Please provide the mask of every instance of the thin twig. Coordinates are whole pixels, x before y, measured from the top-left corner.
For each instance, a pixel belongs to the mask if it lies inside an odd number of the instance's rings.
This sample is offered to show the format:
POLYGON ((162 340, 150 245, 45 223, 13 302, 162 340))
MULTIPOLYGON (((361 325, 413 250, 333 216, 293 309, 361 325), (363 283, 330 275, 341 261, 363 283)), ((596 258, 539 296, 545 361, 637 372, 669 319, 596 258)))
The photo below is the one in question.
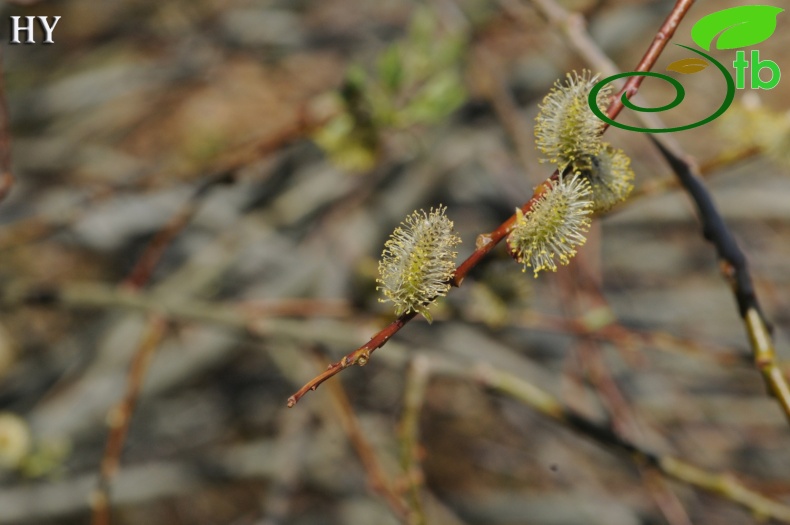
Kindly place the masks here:
POLYGON ((368 476, 368 481, 372 490, 378 494, 385 500, 396 515, 403 521, 409 521, 410 510, 388 479, 373 447, 368 440, 362 429, 343 387, 341 383, 335 382, 330 385, 329 393, 339 416, 339 420, 351 443, 357 453, 368 476))
POLYGON ((544 415, 562 424, 602 445, 628 455, 638 462, 656 469, 667 477, 726 498, 748 509, 759 517, 770 518, 786 523, 790 523, 790 508, 786 505, 772 500, 746 487, 731 475, 709 472, 671 456, 659 454, 648 450, 615 434, 608 427, 563 406, 553 395, 518 377, 487 365, 479 366, 476 376, 485 385, 525 404, 544 415))
MULTIPOLYGON (((669 16, 655 35, 648 49, 634 71, 639 72, 647 72, 651 70, 671 38, 680 23, 693 4, 695 0, 678 0, 669 16)), ((629 99, 635 95, 646 77, 642 76, 630 76, 620 91, 613 98, 612 102, 607 111, 609 118, 613 120, 617 117, 624 107, 623 96, 629 99)), ((605 126, 609 126, 608 122, 605 126)))
MULTIPOLYGON (((790 423, 790 386, 776 362, 774 346, 767 322, 759 305, 745 256, 724 222, 709 193, 702 182, 699 170, 671 139, 649 134, 650 138, 675 173, 679 182, 689 194, 694 202, 703 226, 703 236, 715 246, 721 263, 721 272, 730 283, 748 334, 755 365, 763 375, 769 390, 778 401, 786 417, 790 423)), ((578 19, 551 0, 533 0, 533 2, 551 22, 565 28, 576 27, 576 31, 565 30, 566 36, 575 49, 593 65, 611 73, 617 69, 584 30, 583 23, 579 25, 578 19)), ((663 49, 667 42, 654 40, 636 71, 646 71, 640 68, 649 56, 655 62, 658 56, 653 50, 663 49)), ((665 25, 672 20, 665 31, 659 31, 659 36, 671 35, 681 19, 671 14, 665 25)), ((608 112, 610 117, 622 110, 622 102, 618 94, 608 112)), ((694 0, 679 0, 674 8, 684 13, 689 9, 694 0)), ((632 95, 628 84, 635 80, 641 81, 645 77, 631 77, 621 92, 632 95)), ((657 118, 651 113, 637 113, 642 118, 657 118)), ((754 151, 745 151, 735 158, 748 157, 754 151)))
MULTIPOLYGON (((325 371, 308 382, 288 399, 287 406, 292 407, 308 392, 317 388, 322 383, 350 366, 366 364, 374 351, 384 345, 391 337, 416 316, 415 311, 401 316, 374 336, 365 344, 348 354, 339 361, 330 365, 325 371)), ((456 270, 451 282, 453 286, 460 286, 467 275, 492 249, 510 233, 517 218, 515 213, 492 232, 478 236, 475 250, 456 270)), ((639 63, 637 70, 642 72, 650 70, 672 34, 692 3, 690 0, 679 0, 659 30, 645 55, 639 63)), ((552 180, 557 178, 556 171, 550 178, 537 187, 532 197, 520 208, 526 215, 541 195, 550 188, 552 180)), ((631 77, 623 90, 629 97, 636 93, 643 77, 631 77)), ((613 104, 608 111, 610 118, 615 118, 622 108, 613 104)))
POLYGON ((310 390, 316 390, 318 386, 344 369, 355 364, 362 366, 366 365, 371 353, 385 344, 385 343, 407 323, 418 314, 415 312, 409 312, 400 316, 386 327, 371 338, 367 343, 348 354, 341 360, 328 366, 326 370, 307 383, 288 399, 288 407, 293 407, 298 401, 302 397, 310 390))
POLYGON ((510 314, 510 325, 528 328, 533 330, 566 333, 593 338, 600 341, 611 342, 619 349, 629 349, 637 345, 656 348, 664 351, 675 352, 724 365, 747 363, 748 361, 734 349, 704 341, 699 341, 692 338, 678 336, 668 332, 643 330, 627 327, 619 323, 609 307, 598 307, 587 311, 582 317, 575 319, 554 316, 531 310, 515 311, 510 314))
POLYGON ((122 285, 134 289, 140 289, 150 280, 156 267, 160 261, 166 250, 189 223, 199 208, 200 203, 213 187, 223 184, 230 184, 236 181, 233 172, 222 172, 204 181, 194 192, 190 198, 168 221, 152 239, 145 248, 122 285))
POLYGON ((421 489, 424 480, 424 476, 421 465, 419 446, 419 419, 425 399, 427 387, 430 377, 430 371, 429 360, 423 356, 417 356, 412 360, 406 382, 403 413, 400 424, 400 453, 401 468, 405 474, 409 489, 414 525, 423 525, 427 524, 422 498, 421 489))
POLYGON ((11 144, 9 124, 9 116, 5 91, 3 68, 3 52, 0 48, 0 201, 4 200, 10 191, 15 179, 12 171, 11 160, 11 144))
POLYGON ((151 359, 167 330, 167 323, 165 319, 159 316, 153 316, 143 337, 131 363, 127 380, 126 390, 122 401, 108 413, 108 423, 110 430, 101 464, 97 487, 92 497, 93 514, 92 525, 108 525, 110 521, 110 484, 118 470, 121 455, 132 417, 151 359))
POLYGON ((528 171, 530 166, 531 153, 534 149, 532 139, 532 134, 525 125, 519 114, 518 106, 502 77, 501 71, 495 64, 494 55, 482 47, 479 51, 480 57, 479 61, 483 70, 483 75, 482 83, 485 95, 490 101, 498 118, 510 139, 523 169, 528 171))
POLYGON ((697 173, 695 166, 662 142, 651 136, 652 140, 671 167, 695 204, 702 227, 704 237, 715 246, 720 262, 720 270, 731 287, 748 335, 755 365, 762 374, 768 388, 779 403, 786 417, 790 423, 790 387, 783 373, 777 364, 773 340, 768 325, 760 306, 748 267, 747 259, 724 221, 713 200, 697 173))
MULTIPOLYGON (((752 146, 741 149, 732 151, 728 150, 700 164, 699 169, 699 175, 707 179, 715 173, 719 173, 721 169, 752 158, 761 153, 761 149, 755 146, 752 146)), ((613 211, 620 210, 635 203, 642 197, 651 196, 673 189, 683 187, 675 176, 659 179, 653 179, 641 185, 631 193, 628 200, 615 207, 613 211)))

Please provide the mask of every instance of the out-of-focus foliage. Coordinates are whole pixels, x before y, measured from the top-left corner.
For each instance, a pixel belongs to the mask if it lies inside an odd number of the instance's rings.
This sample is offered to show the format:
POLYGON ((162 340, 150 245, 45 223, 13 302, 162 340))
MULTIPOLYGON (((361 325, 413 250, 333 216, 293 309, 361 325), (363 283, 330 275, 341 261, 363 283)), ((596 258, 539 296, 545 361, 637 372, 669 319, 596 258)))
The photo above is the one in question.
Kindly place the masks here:
POLYGON ((731 144, 741 148, 757 147, 775 161, 790 167, 790 114, 776 112, 762 104, 759 97, 751 91, 738 102, 732 105, 724 115, 717 121, 718 129, 722 136, 731 144))
POLYGON ((460 64, 465 46, 465 37, 461 33, 440 27, 436 18, 428 9, 416 9, 406 37, 390 46, 379 55, 371 73, 358 65, 349 68, 343 87, 333 96, 337 114, 315 133, 313 138, 328 154, 336 164, 351 171, 363 171, 372 167, 381 152, 384 133, 408 130, 417 126, 436 124, 444 119, 464 102, 466 94, 462 81, 460 64))
POLYGON ((11 413, 0 413, 0 468, 11 469, 16 469, 21 465, 31 448, 31 438, 29 429, 25 421, 16 415, 11 413))

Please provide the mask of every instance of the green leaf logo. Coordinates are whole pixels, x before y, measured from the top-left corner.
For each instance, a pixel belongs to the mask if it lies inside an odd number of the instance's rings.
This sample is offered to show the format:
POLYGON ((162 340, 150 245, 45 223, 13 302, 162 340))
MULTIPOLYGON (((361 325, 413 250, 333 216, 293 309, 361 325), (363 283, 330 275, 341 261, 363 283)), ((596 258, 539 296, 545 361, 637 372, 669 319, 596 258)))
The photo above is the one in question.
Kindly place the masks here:
POLYGON ((692 29, 691 34, 693 41, 702 48, 709 51, 714 40, 718 36, 716 43, 716 49, 733 49, 755 45, 769 38, 776 29, 776 17, 785 9, 764 5, 746 5, 722 10, 708 15, 699 20, 692 29))

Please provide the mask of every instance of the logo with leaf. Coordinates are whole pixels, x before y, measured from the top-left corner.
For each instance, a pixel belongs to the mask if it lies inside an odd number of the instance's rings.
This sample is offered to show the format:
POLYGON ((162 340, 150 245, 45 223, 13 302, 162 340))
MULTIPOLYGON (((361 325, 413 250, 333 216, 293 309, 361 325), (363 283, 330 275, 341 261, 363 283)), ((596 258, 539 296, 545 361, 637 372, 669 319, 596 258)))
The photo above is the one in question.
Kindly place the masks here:
MULTIPOLYGON (((692 29, 691 34, 693 42, 706 51, 710 51, 713 46, 720 50, 736 49, 756 45, 770 38, 776 30, 778 16, 784 9, 766 5, 752 5, 725 9, 708 15, 699 20, 692 29)), ((733 102, 735 94, 735 84, 728 70, 719 62, 705 52, 680 44, 675 44, 700 56, 675 61, 666 67, 668 71, 684 74, 693 74, 702 71, 712 64, 720 71, 727 85, 726 97, 720 107, 710 116, 688 125, 665 128, 646 128, 626 125, 609 118, 600 108, 596 102, 599 92, 614 80, 634 76, 647 76, 659 78, 672 84, 676 91, 675 99, 668 104, 655 108, 649 108, 638 106, 632 102, 623 93, 621 101, 625 107, 640 112, 657 112, 669 110, 680 104, 685 99, 685 90, 680 82, 666 74, 651 72, 629 72, 617 74, 603 79, 595 85, 589 94, 588 100, 590 107, 597 117, 612 126, 631 131, 650 133, 666 133, 691 129, 705 124, 722 115, 733 102)))
POLYGON ((691 34, 692 40, 700 47, 709 52, 715 39, 716 41, 716 49, 725 50, 734 49, 756 45, 770 38, 776 30, 778 14, 785 10, 774 6, 760 5, 740 6, 719 11, 708 15, 699 20, 692 29, 691 34))

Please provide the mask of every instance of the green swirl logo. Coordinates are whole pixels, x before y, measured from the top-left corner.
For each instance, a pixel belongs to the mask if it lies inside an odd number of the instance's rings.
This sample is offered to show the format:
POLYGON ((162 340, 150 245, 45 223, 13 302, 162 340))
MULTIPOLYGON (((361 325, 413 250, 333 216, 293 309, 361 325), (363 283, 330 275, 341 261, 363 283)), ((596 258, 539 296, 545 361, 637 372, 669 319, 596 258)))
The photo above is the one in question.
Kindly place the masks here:
POLYGON ((608 84, 617 79, 635 76, 655 77, 666 81, 673 85, 676 91, 676 96, 671 102, 663 106, 652 108, 642 107, 632 103, 623 92, 621 100, 625 107, 638 112, 662 112, 678 106, 685 99, 685 90, 680 82, 666 74, 651 72, 627 72, 614 75, 603 79, 595 85, 589 93, 588 100, 591 109, 596 116, 611 126, 631 131, 646 133, 666 133, 686 130, 701 126, 719 117, 727 110, 734 100, 736 87, 733 79, 725 67, 712 57, 703 52, 681 44, 675 44, 702 56, 713 64, 719 69, 727 84, 727 92, 723 102, 716 112, 704 119, 697 122, 682 126, 655 129, 632 126, 620 123, 608 117, 598 106, 596 102, 598 93, 608 84))
MULTIPOLYGON (((610 82, 624 77, 656 77, 671 83, 676 91, 676 99, 662 107, 646 108, 635 105, 623 94, 621 99, 623 106, 638 112, 660 112, 674 108, 685 99, 685 91, 681 83, 667 75, 653 72, 627 72, 608 77, 595 84, 588 97, 589 105, 594 114, 609 125, 622 129, 645 133, 664 133, 687 130, 703 125, 722 115, 733 102, 736 89, 744 89, 746 82, 746 69, 751 69, 751 89, 771 89, 777 85, 781 76, 778 65, 770 60, 761 60, 758 50, 751 50, 751 62, 746 59, 745 51, 737 51, 734 66, 738 78, 735 82, 723 65, 702 51, 680 44, 675 44, 705 58, 688 58, 674 62, 666 69, 684 74, 696 73, 706 68, 712 62, 722 74, 727 84, 726 98, 716 112, 704 119, 688 125, 659 129, 643 128, 619 123, 610 118, 598 108, 596 101, 599 91, 610 82), (759 77, 762 69, 770 69, 771 79, 766 81, 759 77)), ((767 5, 748 5, 725 9, 708 14, 696 22, 691 31, 691 39, 702 49, 710 51, 712 47, 722 50, 735 49, 753 46, 770 38, 777 28, 777 17, 785 9, 767 5)))

